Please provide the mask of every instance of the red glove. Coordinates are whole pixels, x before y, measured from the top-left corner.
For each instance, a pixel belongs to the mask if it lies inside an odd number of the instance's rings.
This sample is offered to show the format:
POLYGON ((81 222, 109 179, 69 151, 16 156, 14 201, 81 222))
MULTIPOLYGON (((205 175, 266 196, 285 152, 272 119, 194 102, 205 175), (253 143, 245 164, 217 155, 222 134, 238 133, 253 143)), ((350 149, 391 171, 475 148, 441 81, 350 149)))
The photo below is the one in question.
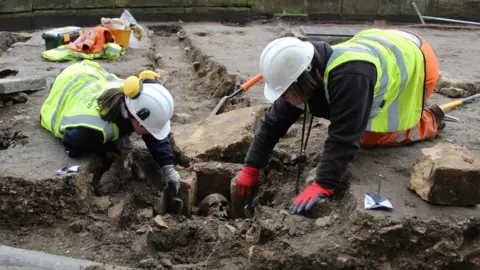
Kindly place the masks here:
POLYGON ((298 213, 309 211, 311 210, 315 203, 323 199, 331 197, 334 192, 334 189, 326 189, 320 186, 314 181, 312 184, 303 190, 303 192, 298 195, 295 199, 290 208, 291 213, 295 214, 298 213))
POLYGON ((246 195, 250 195, 251 193, 253 188, 258 184, 259 180, 259 169, 245 165, 244 165, 237 180, 237 188, 241 195, 245 197, 246 195))

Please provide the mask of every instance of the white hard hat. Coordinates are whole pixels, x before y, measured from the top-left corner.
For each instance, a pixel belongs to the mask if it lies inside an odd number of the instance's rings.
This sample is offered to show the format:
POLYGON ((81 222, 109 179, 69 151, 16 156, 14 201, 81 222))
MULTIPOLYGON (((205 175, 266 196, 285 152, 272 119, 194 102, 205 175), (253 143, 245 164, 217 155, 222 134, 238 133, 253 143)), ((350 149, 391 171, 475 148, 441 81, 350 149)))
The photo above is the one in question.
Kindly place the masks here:
POLYGON ((167 137, 170 131, 170 119, 172 118, 174 111, 174 102, 173 98, 167 89, 159 83, 149 83, 143 82, 138 96, 131 98, 127 96, 125 98, 126 105, 131 114, 132 114, 145 129, 157 139, 161 140, 167 137))
POLYGON ((263 79, 265 83, 264 94, 266 99, 273 102, 281 96, 286 90, 305 70, 310 64, 314 55, 314 46, 309 42, 305 42, 293 37, 283 37, 271 41, 264 49, 260 57, 260 71, 263 76, 263 79))

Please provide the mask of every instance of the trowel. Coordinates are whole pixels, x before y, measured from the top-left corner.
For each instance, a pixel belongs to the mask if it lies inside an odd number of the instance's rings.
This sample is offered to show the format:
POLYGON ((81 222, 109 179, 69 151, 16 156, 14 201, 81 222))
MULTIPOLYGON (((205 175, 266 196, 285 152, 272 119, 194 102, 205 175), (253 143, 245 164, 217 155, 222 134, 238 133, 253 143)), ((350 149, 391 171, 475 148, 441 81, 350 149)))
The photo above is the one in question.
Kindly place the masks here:
POLYGON ((221 99, 217 105, 211 113, 210 116, 213 116, 217 114, 217 113, 226 101, 231 99, 243 92, 246 92, 250 88, 264 78, 262 74, 257 74, 257 75, 237 88, 234 93, 230 94, 232 95, 225 96, 221 99))

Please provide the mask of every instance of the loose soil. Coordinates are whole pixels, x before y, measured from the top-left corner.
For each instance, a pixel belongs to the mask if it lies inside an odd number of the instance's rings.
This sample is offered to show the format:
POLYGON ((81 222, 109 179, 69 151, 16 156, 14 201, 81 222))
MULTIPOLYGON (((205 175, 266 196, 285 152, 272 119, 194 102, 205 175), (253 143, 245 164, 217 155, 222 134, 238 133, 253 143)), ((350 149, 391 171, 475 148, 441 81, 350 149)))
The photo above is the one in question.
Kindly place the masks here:
MULTIPOLYGON (((477 208, 435 207, 423 201, 407 189, 412 166, 421 148, 430 146, 439 141, 452 140, 479 154, 479 111, 475 105, 467 105, 450 113, 460 118, 460 122, 449 122, 438 139, 399 148, 361 150, 345 174, 342 187, 333 199, 320 204, 307 216, 290 215, 287 211, 290 200, 295 196, 296 166, 292 165, 300 144, 301 118, 276 146, 255 199, 255 216, 249 219, 225 219, 167 214, 161 216, 167 228, 156 225, 152 218, 162 212, 160 188, 154 180, 159 174, 136 136, 132 136, 134 150, 116 158, 110 166, 102 167, 103 161, 93 158, 74 160, 65 158, 61 145, 38 125, 38 111, 49 90, 44 90, 30 94, 27 103, 0 109, 0 121, 6 135, 21 131, 29 142, 23 145, 16 143, 18 136, 4 136, 18 145, 0 151, 0 198, 0 244, 119 265, 150 269, 427 269, 478 269, 480 262, 479 250, 480 214, 477 208), (395 208, 391 212, 363 210, 364 193, 375 191, 379 174, 384 176, 381 193, 389 198, 395 208), (82 169, 78 175, 54 176, 54 171, 66 165, 80 164, 82 169), (102 177, 101 183, 107 183, 100 194, 95 194, 89 183, 96 177, 102 177)), ((294 29, 295 25, 272 23, 242 27, 233 27, 216 24, 160 24, 151 26, 152 32, 140 49, 132 49, 118 62, 101 62, 106 68, 122 77, 136 75, 143 69, 159 69, 164 76, 165 86, 171 91, 176 103, 173 126, 200 120, 208 116, 220 97, 231 92, 235 86, 257 74, 260 51, 272 39, 294 29), (187 37, 179 39, 178 31, 185 31, 187 37)), ((1 55, 0 62, 5 68, 18 69, 20 77, 30 74, 51 78, 59 71, 61 64, 38 61, 42 48, 41 33, 34 33, 24 46, 17 46, 1 55)), ((448 32, 422 30, 442 58, 441 70, 456 71, 461 64, 462 76, 476 74, 476 57, 457 57, 447 53, 455 43, 448 32)), ((300 189, 305 186, 304 179, 321 159, 329 121, 315 120, 307 153, 307 165, 303 172, 300 189)), ((262 83, 224 108, 228 110, 261 102, 262 83)), ((478 33, 454 32, 476 45, 478 33)), ((444 103, 451 100, 435 93, 430 102, 444 103)))

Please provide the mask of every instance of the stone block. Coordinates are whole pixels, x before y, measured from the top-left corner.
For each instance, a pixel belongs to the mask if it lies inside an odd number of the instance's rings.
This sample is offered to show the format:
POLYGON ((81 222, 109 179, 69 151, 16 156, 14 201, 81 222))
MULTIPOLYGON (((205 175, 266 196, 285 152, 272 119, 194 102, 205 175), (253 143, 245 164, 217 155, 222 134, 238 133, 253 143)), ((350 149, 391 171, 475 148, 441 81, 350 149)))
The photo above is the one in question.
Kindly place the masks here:
POLYGON ((32 0, 14 0, 16 1, 10 0, 2 0, 4 1, 0 1, 0 14, 3 13, 10 13, 25 12, 32 11, 32 0))
POLYGON ((120 17, 122 12, 123 12, 123 9, 117 8, 98 8, 96 9, 79 9, 76 11, 76 15, 77 25, 88 25, 95 26, 100 24, 101 23, 101 19, 102 17, 113 18, 120 17))
POLYGON ((0 80, 0 94, 9 94, 19 92, 28 91, 32 91, 46 89, 47 86, 45 77, 41 79, 19 78, 5 78, 0 80))
POLYGON ((128 8, 128 9, 137 21, 176 21, 181 18, 184 13, 184 7, 161 7, 159 8, 128 8))
POLYGON ((253 13, 262 14, 269 14, 286 12, 291 13, 307 13, 307 5, 305 4, 306 0, 279 0, 275 1, 267 0, 248 0, 248 6, 251 6, 253 13))
MULTIPOLYGON (((71 0, 71 8, 79 9, 94 8, 103 8, 101 7, 110 8, 114 8, 115 6, 115 0, 71 0)), ((122 15, 121 14, 120 12, 117 16, 118 16, 122 15)))
POLYGON ((364 15, 370 15, 377 14, 379 2, 381 0, 365 0, 361 1, 355 0, 343 0, 342 7, 342 14, 364 15))
POLYGON ((197 196, 196 198, 197 190, 197 178, 196 173, 190 170, 185 169, 178 172, 181 176, 181 183, 179 191, 179 198, 183 200, 183 208, 182 213, 185 215, 190 216, 192 212, 194 205, 195 207, 197 196))
POLYGON ((71 7, 70 4, 71 0, 32 0, 32 6, 33 10, 37 10, 56 9, 67 9, 71 7))
POLYGON ((196 163, 192 166, 197 176, 197 196, 199 201, 201 200, 210 194, 215 193, 219 193, 223 195, 227 198, 230 196, 230 185, 231 179, 235 176, 237 172, 241 170, 242 164, 229 163, 215 162, 206 162, 202 163, 196 163))
POLYGON ((328 0, 314 1, 310 0, 307 5, 307 9, 309 14, 339 14, 341 13, 342 5, 342 0, 328 0))
POLYGON ((231 22, 244 22, 250 20, 251 11, 249 8, 235 7, 227 7, 229 8, 221 7, 185 7, 185 13, 182 18, 185 21, 220 21, 227 20, 231 22))
POLYGON ((237 179, 239 175, 240 171, 231 179, 230 184, 230 196, 231 216, 234 218, 241 218, 245 217, 244 208, 246 204, 246 200, 245 199, 239 192, 237 188, 237 179))
POLYGON ((174 3, 177 4, 180 2, 185 7, 246 7, 247 5, 247 0, 170 0, 170 4, 172 7, 174 3))
POLYGON ((29 30, 33 28, 33 17, 31 12, 23 12, 25 13, 4 14, 0 14, 0 31, 14 31, 29 30), (11 23, 14 22, 16 23, 11 23))
POLYGON ((430 202, 434 204, 445 205, 470 206, 480 204, 480 160, 466 148, 449 143, 441 143, 432 147, 422 149, 419 157, 415 163, 413 172, 410 181, 410 189, 414 190, 423 200, 430 202))
POLYGON ((33 11, 33 28, 56 27, 62 27, 66 25, 78 25, 82 23, 78 21, 76 15, 77 11, 73 10, 43 10, 39 11, 33 11))
POLYGON ((178 163, 183 166, 187 166, 191 163, 211 161, 216 161, 236 163, 243 163, 247 151, 251 143, 260 118, 264 115, 266 105, 256 105, 258 106, 248 107, 209 117, 198 122, 174 127, 171 134, 170 138, 176 157, 178 163))
POLYGON ((480 8, 480 1, 476 0, 428 0, 425 8, 425 12, 421 15, 451 18, 462 19, 478 20, 478 11, 480 8))
MULTIPOLYGON (((380 15, 391 15, 395 16, 408 15, 412 15, 417 16, 414 8, 411 1, 407 0, 379 0, 378 13, 380 15)), ((425 9, 426 0, 415 0, 416 5, 422 14, 424 13, 425 9)))

